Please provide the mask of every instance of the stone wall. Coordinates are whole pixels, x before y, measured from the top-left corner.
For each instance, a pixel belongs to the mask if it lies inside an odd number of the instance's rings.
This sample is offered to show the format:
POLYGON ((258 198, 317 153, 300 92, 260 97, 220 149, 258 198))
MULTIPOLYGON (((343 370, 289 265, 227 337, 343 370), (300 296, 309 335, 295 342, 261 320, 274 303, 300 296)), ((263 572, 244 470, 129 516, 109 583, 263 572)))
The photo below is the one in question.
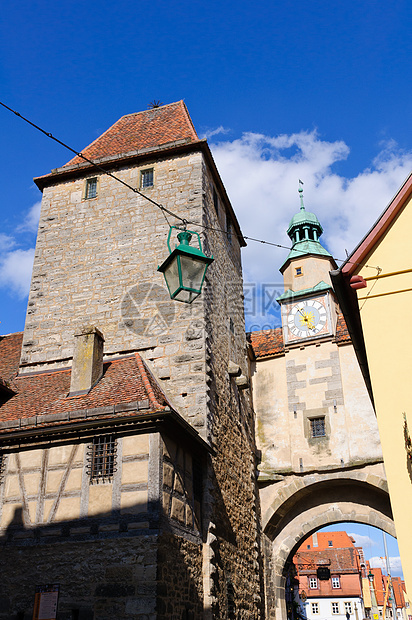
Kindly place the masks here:
POLYGON ((164 533, 159 540, 158 563, 158 581, 157 620, 195 620, 203 618, 202 553, 202 546, 169 533, 164 533))
POLYGON ((249 390, 242 391, 237 387, 235 379, 228 375, 229 360, 239 365, 244 375, 248 375, 239 246, 226 232, 226 215, 222 202, 218 202, 218 214, 213 203, 213 186, 210 178, 205 174, 204 194, 207 207, 205 211, 205 225, 215 229, 208 234, 208 243, 214 256, 226 254, 226 260, 216 261, 210 272, 205 292, 206 318, 205 322, 206 334, 207 401, 209 408, 209 426, 212 446, 215 450, 209 465, 209 474, 206 498, 209 503, 205 516, 209 519, 211 553, 208 559, 211 580, 210 603, 215 618, 260 618, 262 609, 261 573, 259 527, 259 505, 256 486, 256 467, 254 437, 254 420, 249 390))
POLYGON ((148 535, 139 538, 74 542, 62 542, 56 545, 28 546, 8 545, 4 538, 0 539, 2 571, 2 593, 0 597, 0 619, 5 620, 17 619, 32 620, 35 586, 53 583, 60 583, 60 593, 58 607, 58 620, 71 620, 77 617, 81 620, 105 620, 122 619, 154 620, 156 616, 157 536, 148 535), (9 568, 18 566, 18 574, 9 568))
POLYGON ((283 355, 276 358, 257 361, 253 378, 258 448, 262 451, 261 478, 269 480, 275 475, 296 473, 300 474, 315 470, 327 470, 333 468, 351 467, 364 463, 370 463, 382 460, 382 455, 376 419, 356 358, 352 344, 338 345, 331 340, 320 343, 312 342, 291 348, 283 355), (326 433, 324 437, 311 438, 310 418, 325 417, 326 433))

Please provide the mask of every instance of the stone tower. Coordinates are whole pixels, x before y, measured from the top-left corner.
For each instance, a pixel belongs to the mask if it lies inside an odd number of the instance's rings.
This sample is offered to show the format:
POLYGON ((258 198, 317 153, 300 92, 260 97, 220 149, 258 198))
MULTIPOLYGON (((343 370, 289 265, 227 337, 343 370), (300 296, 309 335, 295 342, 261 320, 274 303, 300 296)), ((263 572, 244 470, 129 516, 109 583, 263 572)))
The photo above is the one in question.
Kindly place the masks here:
POLYGON ((123 117, 82 152, 89 162, 77 156, 67 164, 35 180, 43 195, 38 235, 20 362, 16 355, 20 336, 0 341, 10 360, 0 370, 12 387, 0 402, 0 441, 4 449, 1 534, 10 571, 6 587, 7 611, 0 618, 22 610, 30 618, 31 593, 36 585, 60 582, 60 610, 87 618, 260 618, 262 602, 259 525, 253 413, 250 401, 243 311, 240 248, 245 242, 206 141, 199 140, 183 101, 123 117), (169 225, 183 224, 201 235, 204 252, 215 259, 207 272, 203 293, 190 305, 172 302, 157 267, 166 258, 169 225), (15 561, 25 544, 25 563, 15 561), (71 582, 73 565, 79 569, 71 582))
POLYGON ((323 526, 342 521, 356 521, 376 525, 389 532, 394 532, 376 419, 347 330, 332 288, 329 271, 335 268, 335 260, 319 241, 323 230, 315 214, 305 210, 301 189, 301 208, 291 221, 287 231, 293 246, 280 270, 283 275, 285 290, 278 300, 281 306, 282 327, 267 331, 250 333, 250 338, 255 357, 251 364, 256 426, 257 447, 260 451, 259 479, 266 558, 266 597, 268 618, 291 618, 292 602, 285 591, 292 555, 307 535, 323 526))

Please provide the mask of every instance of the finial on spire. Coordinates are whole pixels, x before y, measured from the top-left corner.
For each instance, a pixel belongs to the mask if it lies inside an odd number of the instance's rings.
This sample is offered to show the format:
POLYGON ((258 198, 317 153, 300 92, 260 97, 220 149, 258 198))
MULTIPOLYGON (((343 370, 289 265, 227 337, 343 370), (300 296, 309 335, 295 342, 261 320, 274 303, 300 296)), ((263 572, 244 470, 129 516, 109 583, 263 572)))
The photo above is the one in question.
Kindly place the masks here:
POLYGON ((299 188, 298 190, 300 198, 300 208, 301 210, 305 210, 303 199, 303 186, 304 182, 299 179, 299 188))

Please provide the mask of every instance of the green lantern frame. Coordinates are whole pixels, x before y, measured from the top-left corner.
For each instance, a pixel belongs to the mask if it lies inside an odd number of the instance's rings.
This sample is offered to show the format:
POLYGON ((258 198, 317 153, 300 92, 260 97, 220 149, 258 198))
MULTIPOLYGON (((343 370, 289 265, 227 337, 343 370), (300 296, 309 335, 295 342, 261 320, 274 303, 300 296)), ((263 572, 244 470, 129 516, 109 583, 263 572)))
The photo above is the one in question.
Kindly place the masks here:
POLYGON ((167 243, 170 254, 158 269, 164 276, 169 291, 170 299, 190 304, 201 294, 203 284, 208 266, 213 262, 214 258, 206 256, 203 252, 200 237, 197 232, 179 228, 171 225, 168 236, 167 243), (172 251, 170 244, 170 240, 173 229, 180 231, 177 235, 180 244, 172 251), (190 245, 191 240, 193 235, 197 236, 198 248, 190 245))

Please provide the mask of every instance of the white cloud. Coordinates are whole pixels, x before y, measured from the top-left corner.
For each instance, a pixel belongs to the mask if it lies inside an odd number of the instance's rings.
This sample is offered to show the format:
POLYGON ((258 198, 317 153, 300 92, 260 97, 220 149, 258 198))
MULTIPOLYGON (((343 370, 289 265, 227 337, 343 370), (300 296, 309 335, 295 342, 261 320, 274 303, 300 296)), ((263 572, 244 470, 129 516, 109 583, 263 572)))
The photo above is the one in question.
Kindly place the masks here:
POLYGON ((230 132, 230 129, 225 128, 222 126, 217 127, 219 128, 207 130, 200 135, 201 139, 209 139, 214 136, 221 134, 226 134, 230 132))
MULTIPOLYGON (((403 576, 401 561, 400 556, 392 556, 394 557, 389 557, 390 569, 392 576, 403 576)), ((377 557, 379 556, 373 556, 369 561, 372 568, 381 568, 386 575, 386 562, 385 558, 377 557)))
POLYGON ((15 240, 10 236, 3 233, 0 233, 0 252, 3 252, 8 250, 14 246, 15 244, 15 240))
POLYGON ((20 298, 24 298, 28 294, 30 284, 34 255, 34 248, 26 250, 17 249, 3 254, 0 258, 0 286, 9 288, 13 292, 20 298))
MULTIPOLYGON (((345 250, 352 251, 369 229, 391 199, 412 169, 412 153, 400 151, 394 141, 381 145, 381 150, 369 167, 354 177, 345 177, 334 172, 334 164, 349 157, 350 149, 343 141, 329 142, 320 138, 316 130, 311 132, 303 131, 289 135, 269 136, 246 132, 241 138, 232 141, 222 140, 211 145, 214 157, 245 236, 253 237, 290 247, 290 240, 285 233, 291 218, 299 210, 298 180, 303 179, 306 210, 316 212, 325 232, 321 239, 335 258, 343 260, 346 255, 345 250)), ((243 252, 244 282, 269 283, 282 286, 283 280, 278 270, 288 254, 287 250, 248 241, 248 246, 243 252)))
POLYGON ((368 536, 355 533, 349 533, 347 534, 355 540, 355 545, 359 547, 364 547, 377 546, 378 544, 376 540, 374 540, 368 536))
POLYGON ((38 225, 40 216, 41 202, 42 201, 38 201, 32 206, 26 215, 24 221, 17 228, 17 232, 22 232, 26 231, 34 233, 37 233, 38 225))

